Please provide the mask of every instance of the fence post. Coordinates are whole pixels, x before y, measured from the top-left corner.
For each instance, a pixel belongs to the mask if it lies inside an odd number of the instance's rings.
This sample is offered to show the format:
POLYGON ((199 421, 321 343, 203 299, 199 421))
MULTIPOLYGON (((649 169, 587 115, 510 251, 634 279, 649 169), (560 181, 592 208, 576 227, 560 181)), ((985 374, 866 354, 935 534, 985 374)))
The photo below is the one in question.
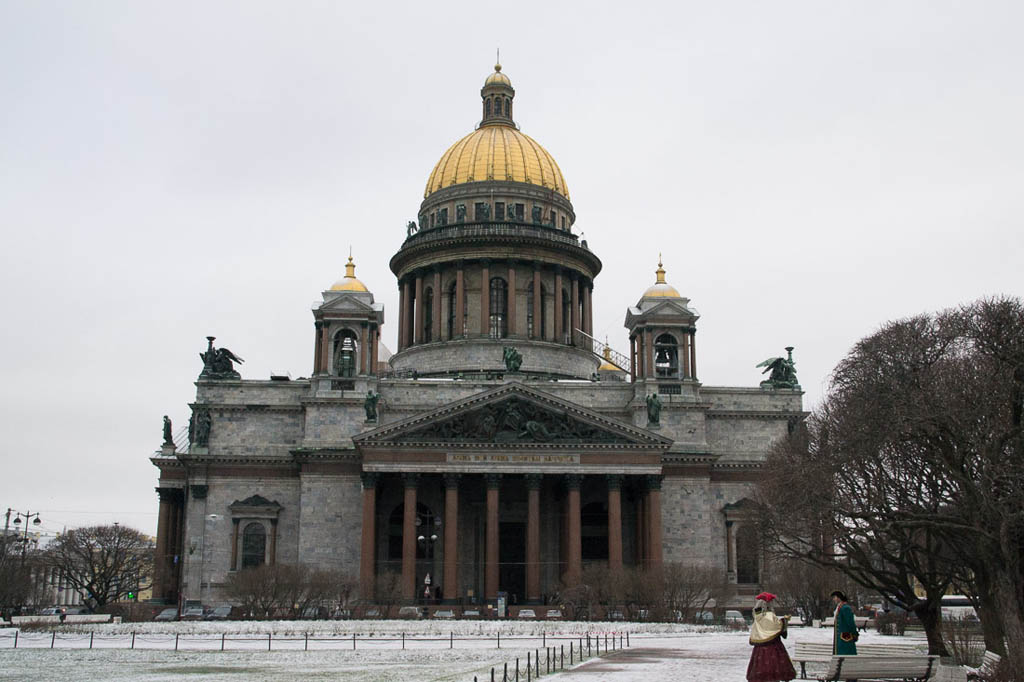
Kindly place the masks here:
POLYGON ((54 648, 55 636, 56 632, 55 630, 52 634, 51 641, 51 649, 54 648))
POLYGON ((19 632, 18 630, 15 630, 14 643, 14 649, 17 649, 18 638, 19 632))
POLYGON ((508 663, 506 662, 504 663, 503 674, 503 682, 507 682, 508 678, 508 663))
POLYGON ((94 632, 91 631, 90 634, 90 642, 89 649, 92 649, 93 647, 94 632))
POLYGON ((608 645, 608 637, 606 633, 604 637, 605 641, 605 645, 606 653, 607 655, 608 645))
POLYGON ((570 640, 570 665, 573 665, 573 644, 570 640))
POLYGON ((225 647, 226 633, 222 632, 221 651, 225 651, 225 647))
POLYGON ((305 632, 304 635, 304 651, 308 651, 309 632, 305 632))
POLYGON ((591 640, 589 632, 587 635, 587 642, 588 658, 591 654, 591 640))
POLYGON ((268 632, 268 651, 271 651, 272 632, 268 632))
POLYGON ((535 663, 536 667, 536 677, 540 678, 541 674, 539 663, 539 650, 535 649, 534 656, 535 663))
POLYGON ((495 674, 493 666, 491 669, 491 682, 495 682, 495 674))
POLYGON ((497 648, 500 649, 500 630, 498 630, 497 633, 497 648))
POLYGON ((401 634, 402 640, 401 638, 402 644, 402 650, 405 650, 405 635, 404 630, 401 634))
POLYGON ((542 633, 542 644, 546 649, 546 631, 545 631, 543 632, 542 633))
POLYGON ((179 633, 175 633, 175 651, 178 651, 179 641, 179 633))
POLYGON ((626 646, 629 647, 630 645, 630 634, 628 630, 626 633, 626 646))
POLYGON ((453 649, 454 634, 453 631, 450 631, 450 649, 453 649))
POLYGON ((134 648, 136 633, 135 631, 132 631, 132 636, 130 649, 134 649, 134 648))
POLYGON ((561 663, 560 667, 564 670, 564 644, 561 645, 561 663))
POLYGON ((516 661, 515 674, 515 678, 516 682, 519 682, 519 659, 518 657, 514 660, 516 661))
POLYGON ((354 651, 356 648, 356 635, 357 634, 353 633, 352 638, 352 645, 354 651))

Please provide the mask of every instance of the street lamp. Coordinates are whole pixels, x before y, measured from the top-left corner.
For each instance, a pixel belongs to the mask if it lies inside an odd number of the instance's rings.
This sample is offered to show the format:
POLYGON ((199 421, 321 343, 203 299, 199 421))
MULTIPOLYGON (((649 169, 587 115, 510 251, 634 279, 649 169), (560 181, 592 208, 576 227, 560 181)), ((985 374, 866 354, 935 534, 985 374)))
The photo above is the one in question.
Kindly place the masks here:
MULTIPOLYGON (((12 512, 16 515, 13 522, 16 527, 21 525, 23 519, 25 522, 22 538, 17 538, 22 544, 22 562, 24 562, 26 552, 29 540, 28 537, 29 527, 28 520, 33 519, 31 524, 38 527, 41 523, 40 512, 30 513, 32 512, 21 512, 8 508, 6 512, 4 535, 4 543, 5 547, 8 538, 10 519, 12 512)), ((17 535, 19 529, 17 527, 14 534, 17 535)))

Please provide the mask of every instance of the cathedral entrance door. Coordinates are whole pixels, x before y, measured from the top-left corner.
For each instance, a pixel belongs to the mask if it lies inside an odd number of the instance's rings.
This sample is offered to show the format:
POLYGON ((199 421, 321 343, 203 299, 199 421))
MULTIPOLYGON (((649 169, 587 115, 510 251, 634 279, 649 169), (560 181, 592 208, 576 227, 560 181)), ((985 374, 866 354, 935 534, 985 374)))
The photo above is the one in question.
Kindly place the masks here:
POLYGON ((526 566, 525 562, 526 536, 526 524, 522 522, 501 522, 499 530, 501 540, 499 551, 499 589, 507 593, 509 605, 522 604, 525 596, 526 566))

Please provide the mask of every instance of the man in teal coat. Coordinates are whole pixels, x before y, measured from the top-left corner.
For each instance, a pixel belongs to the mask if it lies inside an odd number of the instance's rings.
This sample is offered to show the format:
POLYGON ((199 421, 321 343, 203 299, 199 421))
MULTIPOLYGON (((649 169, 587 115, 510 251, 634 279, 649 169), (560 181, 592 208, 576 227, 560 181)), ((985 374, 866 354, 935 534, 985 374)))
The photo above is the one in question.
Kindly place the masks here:
POLYGON ((847 597, 842 591, 836 590, 830 594, 837 606, 834 619, 834 636, 833 651, 834 655, 857 655, 856 642, 858 638, 857 628, 852 607, 848 603, 847 597))

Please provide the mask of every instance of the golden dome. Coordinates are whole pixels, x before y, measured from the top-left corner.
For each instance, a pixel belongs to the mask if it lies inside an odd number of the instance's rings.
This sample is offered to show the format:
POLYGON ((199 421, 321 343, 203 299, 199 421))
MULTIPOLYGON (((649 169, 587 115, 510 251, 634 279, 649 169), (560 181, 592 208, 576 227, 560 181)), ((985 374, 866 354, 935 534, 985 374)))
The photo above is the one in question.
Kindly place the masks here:
POLYGON ((663 268, 660 253, 659 258, 658 268, 656 272, 657 279, 655 284, 648 288, 643 295, 644 298, 656 297, 675 298, 682 298, 677 290, 665 282, 665 271, 663 268))
POLYGON ((443 188, 464 183, 495 180, 520 182, 544 187, 569 198, 566 182, 557 164, 551 155, 536 141, 509 125, 486 125, 469 134, 451 146, 440 159, 429 176, 425 191, 425 197, 443 188))
POLYGON ((499 63, 495 65, 495 72, 488 76, 484 83, 484 87, 491 85, 502 85, 511 87, 510 79, 504 74, 501 73, 501 64, 499 63))
POLYGON ((611 350, 606 344, 603 353, 604 362, 599 366, 598 371, 612 371, 621 372, 623 370, 612 363, 611 350))
POLYGON ((355 265, 350 254, 346 268, 346 275, 333 284, 329 290, 333 291, 369 292, 367 288, 360 280, 356 278, 354 273, 355 265))

